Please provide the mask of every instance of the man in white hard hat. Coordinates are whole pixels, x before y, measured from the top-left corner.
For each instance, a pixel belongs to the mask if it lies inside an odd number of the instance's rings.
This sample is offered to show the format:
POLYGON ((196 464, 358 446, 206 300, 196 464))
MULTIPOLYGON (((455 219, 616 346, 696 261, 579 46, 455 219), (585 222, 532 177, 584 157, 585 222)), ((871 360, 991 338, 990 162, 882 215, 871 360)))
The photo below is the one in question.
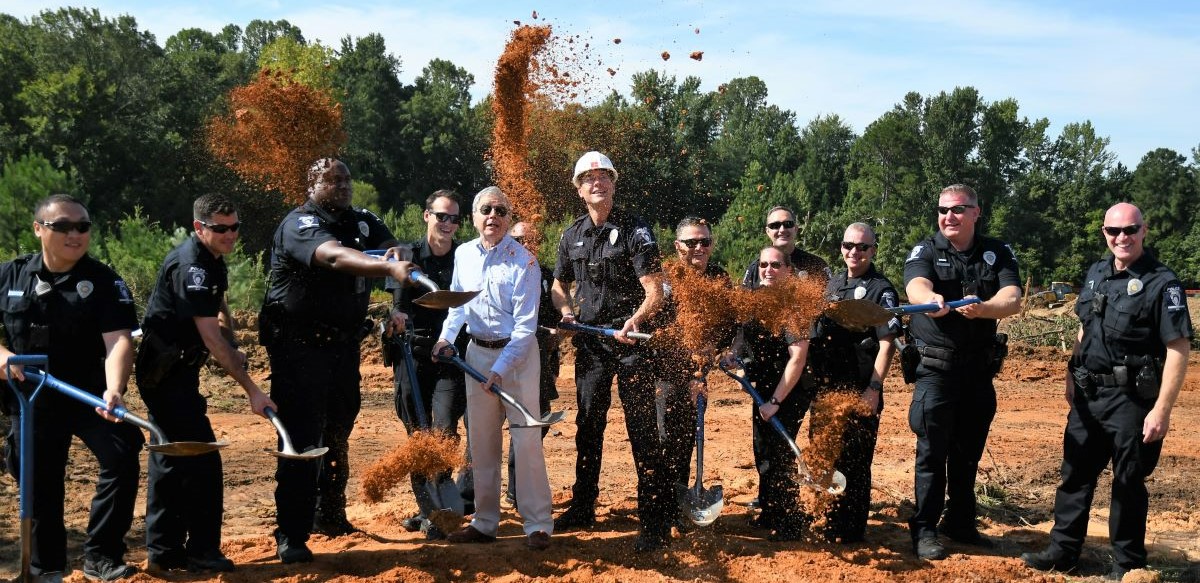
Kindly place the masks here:
POLYGON ((663 299, 660 254, 650 226, 641 218, 614 207, 615 185, 618 174, 609 157, 592 150, 577 161, 571 180, 588 210, 565 230, 559 245, 551 297, 565 322, 617 328, 616 341, 589 335, 574 336, 578 415, 576 479, 571 506, 555 521, 555 530, 589 527, 594 524, 604 434, 611 397, 612 378, 616 377, 638 475, 638 511, 641 531, 635 543, 635 551, 644 552, 662 548, 668 543, 674 502, 658 438, 653 377, 644 371, 645 350, 625 334, 639 330, 659 309, 663 299), (574 299, 566 291, 573 281, 576 286, 574 299))

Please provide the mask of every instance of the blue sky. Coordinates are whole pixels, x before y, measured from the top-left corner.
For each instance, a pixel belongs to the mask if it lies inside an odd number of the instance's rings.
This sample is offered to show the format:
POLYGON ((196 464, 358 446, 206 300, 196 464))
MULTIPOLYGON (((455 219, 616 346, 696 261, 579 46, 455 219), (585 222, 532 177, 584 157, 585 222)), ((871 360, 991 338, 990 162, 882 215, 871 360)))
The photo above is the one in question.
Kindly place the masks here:
MULTIPOLYGON (((179 29, 193 26, 216 32, 229 22, 244 27, 251 19, 287 19, 309 38, 337 48, 342 37, 380 33, 403 64, 402 80, 410 83, 433 57, 448 59, 476 76, 475 98, 489 93, 493 67, 516 20, 531 22, 533 10, 560 35, 576 36, 589 44, 588 61, 597 64, 591 94, 602 95, 613 89, 628 94, 630 74, 654 68, 676 77, 699 76, 706 91, 736 77, 755 75, 767 82, 770 103, 795 112, 800 125, 820 114, 839 114, 858 133, 912 90, 927 95, 973 85, 987 102, 1015 97, 1024 117, 1050 119, 1052 136, 1066 123, 1090 120, 1121 162, 1133 168, 1147 151, 1164 146, 1187 156, 1200 144, 1200 2, 1120 2, 1111 0, 1055 2, 944 1, 874 2, 851 0, 760 0, 752 3, 661 0, 541 3, 433 1, 429 2, 207 0, 202 2, 105 0, 88 4, 109 17, 129 13, 162 44, 179 29), (687 57, 692 51, 704 51, 701 62, 687 57)), ((0 11, 25 19, 64 4, 39 0, 0 0, 0 11)))

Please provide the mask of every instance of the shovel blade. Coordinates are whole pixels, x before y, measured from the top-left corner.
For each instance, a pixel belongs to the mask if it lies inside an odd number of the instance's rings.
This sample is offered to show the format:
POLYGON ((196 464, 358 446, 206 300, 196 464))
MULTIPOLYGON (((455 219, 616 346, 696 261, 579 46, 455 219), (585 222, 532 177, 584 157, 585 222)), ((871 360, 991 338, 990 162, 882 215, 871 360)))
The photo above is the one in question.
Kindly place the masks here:
POLYGON ((465 507, 465 503, 457 486, 452 479, 447 479, 439 481, 435 484, 431 481, 427 483, 428 487, 436 489, 436 495, 435 500, 439 501, 443 511, 448 511, 458 515, 460 518, 464 513, 465 507))
POLYGON ((462 306, 469 302, 481 292, 477 291, 458 291, 441 290, 429 292, 414 300, 413 303, 429 309, 447 309, 462 306))
POLYGON ((221 441, 215 442, 172 442, 157 444, 151 444, 147 446, 149 451, 165 455, 178 456, 193 456, 200 455, 218 450, 228 446, 228 442, 221 441))
POLYGON ((308 460, 320 458, 329 451, 329 447, 318 447, 305 452, 285 451, 272 451, 271 454, 279 458, 301 460, 308 460))
POLYGON ((863 299, 850 299, 832 303, 822 312, 839 325, 849 330, 861 330, 885 324, 896 315, 874 302, 863 299))
POLYGON ((687 516, 697 526, 708 526, 718 518, 724 506, 723 487, 718 485, 708 489, 701 488, 689 490, 687 516))

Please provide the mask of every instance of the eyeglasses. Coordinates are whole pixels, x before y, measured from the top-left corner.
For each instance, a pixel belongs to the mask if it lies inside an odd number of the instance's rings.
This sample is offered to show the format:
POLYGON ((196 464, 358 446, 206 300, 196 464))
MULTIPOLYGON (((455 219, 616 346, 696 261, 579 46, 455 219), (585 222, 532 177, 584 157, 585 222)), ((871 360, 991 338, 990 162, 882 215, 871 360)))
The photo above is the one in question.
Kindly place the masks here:
POLYGON ((240 228, 241 222, 236 222, 232 224, 211 224, 201 221, 199 221, 201 225, 218 234, 224 234, 231 231, 236 233, 240 228))
POLYGON ((427 211, 430 214, 434 216, 439 223, 444 223, 448 222, 454 224, 461 224, 461 215, 441 212, 427 211))
POLYGON ((683 240, 678 240, 689 249, 694 249, 699 245, 706 248, 711 247, 714 239, 706 237, 704 238, 698 238, 683 240))
POLYGON ((68 233, 72 231, 76 231, 81 234, 88 233, 92 225, 91 221, 85 220, 76 222, 70 221, 46 221, 38 220, 37 223, 57 233, 68 233))
POLYGON ((967 209, 976 208, 976 205, 955 205, 950 207, 938 206, 937 211, 939 215, 944 215, 948 213, 952 213, 956 215, 962 215, 967 209))
POLYGON ((604 170, 597 172, 588 172, 580 177, 580 182, 584 184, 589 184, 602 181, 611 182, 612 178, 608 171, 604 170))
POLYGON ((796 222, 793 220, 786 220, 782 221, 767 223, 766 227, 771 230, 777 230, 781 228, 788 229, 794 228, 796 226, 796 222))
POLYGON ((478 209, 478 213, 482 216, 488 216, 494 213, 496 216, 503 217, 507 216, 509 212, 508 208, 504 206, 483 205, 478 209))
POLYGON ((1140 223, 1123 227, 1104 226, 1103 231, 1109 236, 1116 237, 1123 233, 1127 236, 1132 236, 1140 232, 1143 226, 1140 223))
POLYGON ((847 241, 843 241, 841 244, 841 248, 847 251, 849 251, 857 248, 860 252, 865 252, 875 247, 875 244, 869 243, 858 243, 847 241))
POLYGON ((760 261, 758 265, 760 269, 765 269, 769 267, 776 270, 780 269, 784 266, 783 262, 777 261, 760 261))
POLYGON ((517 236, 512 236, 512 239, 518 243, 523 245, 525 241, 525 236, 523 235, 515 235, 517 236))

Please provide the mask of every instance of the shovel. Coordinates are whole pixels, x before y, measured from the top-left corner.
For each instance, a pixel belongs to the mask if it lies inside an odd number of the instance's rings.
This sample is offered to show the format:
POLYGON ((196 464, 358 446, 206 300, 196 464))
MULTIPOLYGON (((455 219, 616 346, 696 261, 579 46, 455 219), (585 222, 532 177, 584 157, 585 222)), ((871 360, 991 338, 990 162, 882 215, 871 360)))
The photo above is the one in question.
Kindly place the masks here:
MULTIPOLYGON (((488 388, 505 403, 517 410, 524 419, 523 423, 509 423, 509 429, 522 428, 538 428, 550 426, 563 420, 566 412, 552 412, 541 418, 535 416, 523 405, 511 395, 493 383, 488 388)), ((435 358, 440 362, 447 362, 456 366, 469 376, 481 383, 487 382, 487 377, 469 365, 459 357, 453 346, 448 346, 440 353, 435 354, 435 358)))
MULTIPOLYGON (((575 323, 560 322, 557 327, 561 329, 587 333, 600 336, 614 337, 618 330, 614 329, 575 323)), ((651 339, 652 335, 647 333, 637 332, 630 332, 625 335, 632 339, 645 341, 651 339)))
POLYGON ((282 451, 271 451, 272 455, 280 458, 301 460, 316 459, 328 452, 329 447, 322 447, 314 448, 304 452, 299 452, 295 450, 289 435, 274 409, 267 406, 264 410, 264 414, 271 422, 274 426, 279 436, 282 446, 282 451))
MULTIPOLYGON (((430 520, 434 518, 433 514, 453 514, 455 522, 465 514, 465 502, 456 484, 451 480, 441 480, 426 477, 425 489, 431 500, 440 509, 430 514, 430 520)), ((428 430, 430 426, 423 404, 423 399, 418 381, 412 349, 412 337, 414 333, 411 320, 407 320, 405 331, 400 344, 411 388, 415 413, 418 427, 422 430, 428 430)))
MULTIPOLYGON (((469 302, 481 292, 477 291, 457 291, 441 290, 435 282, 419 270, 414 269, 410 274, 409 279, 411 283, 421 285, 429 290, 429 292, 415 299, 413 303, 429 309, 447 309, 464 305, 469 302)), ((363 253, 376 257, 382 257, 387 250, 368 250, 363 253)))
MULTIPOLYGON (((934 312, 939 309, 937 303, 915 304, 890 308, 886 308, 872 301, 864 299, 851 299, 831 303, 822 313, 835 321, 838 325, 851 330, 860 330, 885 324, 897 315, 912 314, 934 312)), ((946 307, 952 309, 980 302, 980 298, 974 297, 945 302, 946 307)))
POLYGON ((708 490, 702 487, 703 473, 704 417, 707 406, 706 395, 700 394, 697 399, 696 460, 696 475, 694 486, 687 492, 687 504, 686 513, 690 520, 699 527, 707 526, 717 519, 724 505, 723 494, 723 488, 720 484, 708 490))
MULTIPOLYGON (((842 493, 845 489, 847 483, 845 477, 840 471, 834 470, 832 476, 829 477, 829 485, 825 486, 813 477, 802 456, 802 451, 796 443, 790 436, 777 417, 772 416, 769 423, 790 446, 797 460, 799 475, 805 486, 834 495, 842 493)), ((760 407, 764 404, 764 401, 748 380, 742 376, 734 374, 730 369, 743 368, 739 360, 734 359, 736 366, 727 366, 723 360, 719 365, 722 371, 739 383, 750 396, 756 405, 760 407)))

